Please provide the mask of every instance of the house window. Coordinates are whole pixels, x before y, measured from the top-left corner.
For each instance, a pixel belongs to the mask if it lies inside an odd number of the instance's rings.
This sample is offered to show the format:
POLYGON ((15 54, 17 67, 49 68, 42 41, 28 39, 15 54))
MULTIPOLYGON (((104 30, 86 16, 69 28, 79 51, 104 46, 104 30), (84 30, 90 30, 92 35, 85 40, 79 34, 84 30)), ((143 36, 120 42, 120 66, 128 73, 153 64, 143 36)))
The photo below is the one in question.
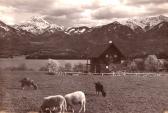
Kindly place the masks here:
POLYGON ((117 55, 115 53, 114 58, 117 58, 119 56, 117 55))
POLYGON ((108 67, 110 66, 106 66, 106 69, 110 68, 108 67))
POLYGON ((104 56, 107 58, 110 56, 107 54, 104 56))

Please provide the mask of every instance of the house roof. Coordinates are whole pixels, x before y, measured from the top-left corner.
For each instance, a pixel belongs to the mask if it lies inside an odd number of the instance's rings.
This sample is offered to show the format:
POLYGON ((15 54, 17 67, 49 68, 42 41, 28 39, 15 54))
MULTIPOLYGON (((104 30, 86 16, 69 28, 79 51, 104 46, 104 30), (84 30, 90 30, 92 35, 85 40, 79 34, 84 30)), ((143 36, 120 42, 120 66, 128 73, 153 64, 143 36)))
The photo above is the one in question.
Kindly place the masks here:
POLYGON ((103 54, 108 48, 111 48, 109 47, 113 44, 103 44, 99 45, 93 45, 87 48, 88 49, 86 55, 90 58, 96 58, 103 54))

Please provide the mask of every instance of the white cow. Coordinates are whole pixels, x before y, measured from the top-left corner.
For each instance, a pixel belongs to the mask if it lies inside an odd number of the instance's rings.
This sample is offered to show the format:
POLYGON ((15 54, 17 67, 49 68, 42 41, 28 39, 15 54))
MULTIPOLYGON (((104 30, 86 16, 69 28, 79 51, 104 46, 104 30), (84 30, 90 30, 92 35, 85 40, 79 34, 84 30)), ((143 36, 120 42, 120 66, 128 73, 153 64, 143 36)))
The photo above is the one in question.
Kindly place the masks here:
POLYGON ((80 109, 78 113, 80 113, 82 110, 82 108, 84 113, 86 110, 85 106, 86 104, 86 99, 85 94, 81 91, 75 91, 77 92, 70 93, 65 95, 65 97, 67 104, 67 109, 70 108, 71 108, 73 113, 74 113, 74 106, 80 104, 81 105, 80 109))
POLYGON ((53 113, 54 112, 55 113, 55 111, 65 113, 63 112, 67 111, 67 106, 65 98, 61 95, 54 95, 52 96, 44 97, 44 99, 40 109, 40 113, 53 113))

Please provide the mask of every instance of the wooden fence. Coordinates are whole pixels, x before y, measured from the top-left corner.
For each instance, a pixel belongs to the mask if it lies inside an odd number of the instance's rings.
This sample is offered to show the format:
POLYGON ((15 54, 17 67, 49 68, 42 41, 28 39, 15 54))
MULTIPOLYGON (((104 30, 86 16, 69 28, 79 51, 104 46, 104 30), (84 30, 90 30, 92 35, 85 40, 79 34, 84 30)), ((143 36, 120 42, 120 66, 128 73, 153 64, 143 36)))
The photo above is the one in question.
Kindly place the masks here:
POLYGON ((105 73, 89 73, 75 72, 64 72, 66 76, 67 75, 94 75, 107 76, 107 75, 112 76, 166 76, 167 75, 168 77, 168 73, 135 73, 123 72, 119 72, 105 73))

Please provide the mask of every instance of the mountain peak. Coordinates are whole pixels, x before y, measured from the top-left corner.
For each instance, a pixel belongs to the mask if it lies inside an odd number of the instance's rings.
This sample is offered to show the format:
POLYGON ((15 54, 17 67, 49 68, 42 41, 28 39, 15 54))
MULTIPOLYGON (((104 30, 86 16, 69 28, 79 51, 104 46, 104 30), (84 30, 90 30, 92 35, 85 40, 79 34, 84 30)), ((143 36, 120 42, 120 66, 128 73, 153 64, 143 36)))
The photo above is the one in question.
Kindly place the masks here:
POLYGON ((117 21, 114 21, 113 24, 121 24, 117 21))
POLYGON ((131 24, 131 29, 136 28, 138 27, 136 26, 139 26, 144 30, 146 31, 151 29, 156 25, 164 21, 167 21, 168 23, 168 17, 167 17, 163 15, 159 15, 159 16, 141 17, 132 18, 124 19, 118 19, 119 22, 124 25, 130 26, 131 24), (134 24, 134 28, 133 26, 134 24))
POLYGON ((0 29, 2 29, 6 31, 9 31, 9 26, 7 26, 4 22, 0 21, 0 29))
POLYGON ((36 22, 41 23, 49 24, 45 19, 44 21, 44 17, 40 16, 35 16, 31 17, 32 18, 28 21, 30 22, 33 22, 38 23, 36 22))
POLYGON ((61 26, 59 26, 55 24, 51 24, 45 20, 43 16, 34 16, 30 18, 31 19, 24 22, 19 25, 17 25, 13 26, 17 29, 20 29, 25 30, 34 34, 38 34, 36 35, 43 34, 45 32, 49 32, 53 33, 53 32, 58 30, 59 31, 63 30, 63 27, 61 26))

